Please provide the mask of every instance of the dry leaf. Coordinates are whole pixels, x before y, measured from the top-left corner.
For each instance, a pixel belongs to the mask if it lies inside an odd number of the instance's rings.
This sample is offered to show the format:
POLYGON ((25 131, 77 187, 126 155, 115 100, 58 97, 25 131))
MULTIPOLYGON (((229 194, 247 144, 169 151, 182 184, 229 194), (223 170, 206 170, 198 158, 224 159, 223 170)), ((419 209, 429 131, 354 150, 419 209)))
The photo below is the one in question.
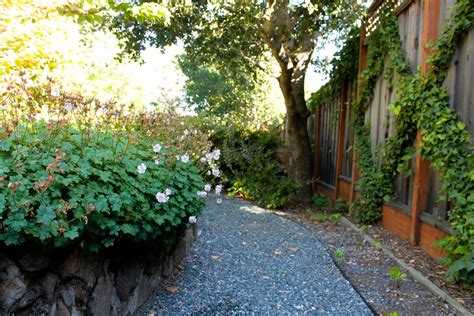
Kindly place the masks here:
POLYGON ((221 261, 220 258, 220 256, 218 255, 214 255, 216 256, 211 256, 212 259, 217 261, 221 261))
POLYGON ((283 253, 279 250, 275 250, 274 254, 277 256, 281 256, 282 254, 283 253))
POLYGON ((167 291, 171 293, 175 293, 179 291, 180 289, 180 287, 178 286, 174 286, 170 287, 167 287, 166 290, 167 291))
POLYGON ((300 249, 298 248, 287 247, 288 251, 293 252, 291 253, 295 253, 300 249))
POLYGON ((269 280, 272 278, 270 277, 265 275, 261 277, 263 278, 261 279, 269 280))

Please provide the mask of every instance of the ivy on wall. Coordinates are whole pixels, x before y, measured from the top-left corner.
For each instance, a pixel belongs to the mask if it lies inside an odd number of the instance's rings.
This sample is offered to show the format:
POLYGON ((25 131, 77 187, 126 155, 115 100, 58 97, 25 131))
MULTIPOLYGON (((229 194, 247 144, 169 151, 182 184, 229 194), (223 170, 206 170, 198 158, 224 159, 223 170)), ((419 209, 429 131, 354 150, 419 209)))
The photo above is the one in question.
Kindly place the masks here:
POLYGON ((341 50, 335 54, 333 59, 331 61, 331 75, 330 80, 315 93, 314 92, 308 102, 308 107, 314 111, 318 104, 327 100, 338 97, 341 91, 342 85, 345 82, 356 78, 358 69, 358 61, 357 57, 359 54, 359 47, 360 37, 358 28, 352 28, 349 33, 346 41, 341 50))
MULTIPOLYGON (((455 111, 450 108, 447 90, 442 84, 446 77, 451 57, 455 51, 457 42, 472 27, 474 19, 474 7, 470 0, 458 0, 454 6, 452 15, 446 22, 439 38, 432 47, 433 52, 429 60, 430 70, 424 74, 419 71, 411 73, 400 38, 397 18, 386 11, 382 13, 380 23, 368 40, 367 67, 359 77, 359 90, 358 97, 352 105, 354 116, 352 124, 355 134, 355 141, 358 153, 358 164, 360 171, 358 186, 361 190, 361 194, 354 204, 358 220, 362 222, 373 222, 381 218, 381 204, 393 196, 393 181, 397 174, 407 169, 415 150, 413 144, 418 128, 422 133, 420 153, 442 176, 442 192, 446 193, 452 205, 448 217, 455 234, 437 243, 449 253, 444 262, 449 265, 447 279, 461 281, 473 286, 474 278, 474 149, 470 142, 471 137, 455 111), (394 115, 396 129, 380 150, 382 161, 373 156, 370 134, 370 125, 365 122, 365 114, 373 97, 376 82, 383 71, 390 89, 395 88, 397 97, 388 107, 394 115)), ((333 96, 324 91, 313 95, 313 101, 319 102, 333 96)))

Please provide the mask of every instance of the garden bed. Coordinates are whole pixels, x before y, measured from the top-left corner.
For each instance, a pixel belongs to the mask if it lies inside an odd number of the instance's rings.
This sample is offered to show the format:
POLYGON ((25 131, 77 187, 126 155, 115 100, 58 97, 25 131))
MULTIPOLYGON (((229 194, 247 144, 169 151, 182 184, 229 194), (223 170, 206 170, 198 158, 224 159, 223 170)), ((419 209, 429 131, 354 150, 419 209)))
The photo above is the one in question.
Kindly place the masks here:
MULTIPOLYGON (((316 220, 317 214, 312 205, 294 205, 277 214, 292 219, 318 234, 332 256, 337 265, 376 313, 380 314, 397 311, 403 314, 440 314, 445 315, 456 314, 456 310, 449 305, 422 285, 409 277, 401 280, 399 288, 397 282, 389 277, 390 269, 397 266, 394 260, 364 241, 358 233, 336 221, 329 221, 320 222, 316 220)), ((364 232, 380 242, 382 246, 392 251, 395 255, 423 273, 427 277, 471 311, 473 311, 472 292, 453 284, 447 284, 444 278, 446 268, 439 264, 425 253, 418 247, 412 247, 405 241, 385 230, 379 225, 368 226, 364 232)), ((337 212, 326 211, 327 216, 337 212)))

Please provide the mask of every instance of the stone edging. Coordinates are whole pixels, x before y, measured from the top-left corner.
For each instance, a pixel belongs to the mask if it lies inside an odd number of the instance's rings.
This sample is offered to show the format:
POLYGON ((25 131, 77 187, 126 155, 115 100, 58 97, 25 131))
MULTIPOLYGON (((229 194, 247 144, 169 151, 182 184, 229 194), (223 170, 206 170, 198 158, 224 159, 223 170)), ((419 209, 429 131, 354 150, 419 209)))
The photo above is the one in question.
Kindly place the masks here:
MULTIPOLYGON (((404 269, 417 281, 426 287, 430 291, 444 300, 448 303, 455 309, 463 315, 470 316, 474 316, 474 315, 452 297, 447 293, 433 283, 420 272, 412 267, 408 265, 402 260, 396 257, 391 251, 387 249, 382 245, 381 249, 383 253, 384 253, 396 262, 400 266, 404 269)), ((343 217, 339 220, 342 224, 358 233, 360 235, 373 246, 375 245, 376 241, 370 236, 366 234, 361 232, 359 228, 345 217, 343 217)))

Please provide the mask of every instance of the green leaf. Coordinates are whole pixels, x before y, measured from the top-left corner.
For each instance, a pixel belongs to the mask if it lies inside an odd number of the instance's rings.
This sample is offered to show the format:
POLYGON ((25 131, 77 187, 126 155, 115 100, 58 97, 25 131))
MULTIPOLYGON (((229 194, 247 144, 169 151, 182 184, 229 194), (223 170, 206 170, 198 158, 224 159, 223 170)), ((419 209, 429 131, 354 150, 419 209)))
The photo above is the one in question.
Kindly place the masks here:
POLYGON ((64 237, 71 240, 75 239, 79 237, 79 233, 78 228, 77 226, 70 226, 64 233, 64 237))

